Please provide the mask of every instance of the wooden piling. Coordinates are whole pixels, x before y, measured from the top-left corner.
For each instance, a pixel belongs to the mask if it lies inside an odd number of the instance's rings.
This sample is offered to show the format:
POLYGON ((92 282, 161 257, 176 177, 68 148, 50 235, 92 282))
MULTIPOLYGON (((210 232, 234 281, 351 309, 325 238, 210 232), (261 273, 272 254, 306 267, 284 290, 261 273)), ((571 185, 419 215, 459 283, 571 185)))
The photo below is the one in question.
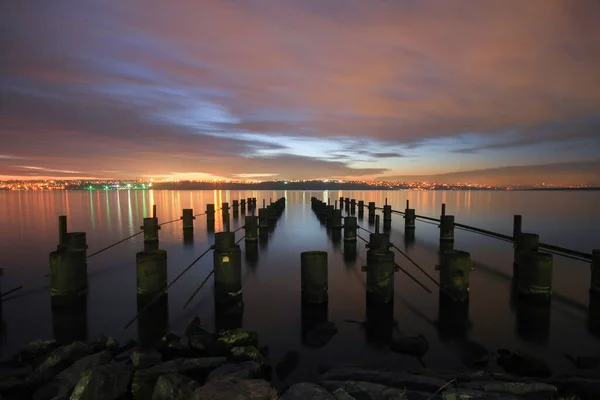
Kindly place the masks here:
POLYGON ((236 301, 240 301, 242 294, 241 271, 241 251, 239 246, 235 244, 235 234, 232 232, 220 232, 215 234, 215 243, 213 260, 215 303, 231 303, 236 301))
POLYGON ((528 253, 536 253, 539 249, 539 235, 531 233, 521 233, 515 238, 514 249, 514 260, 513 265, 515 275, 518 271, 518 269, 521 262, 519 257, 523 254, 528 253))
POLYGON ((64 246, 54 252, 50 253, 50 281, 52 306, 59 306, 72 305, 80 301, 80 299, 87 291, 87 254, 86 234, 83 232, 74 232, 65 234, 65 239, 64 246))
POLYGON ((309 251, 301 253, 301 293, 302 303, 313 304, 318 304, 327 302, 328 298, 328 254, 324 251, 309 251))
POLYGON ((245 223, 244 227, 245 231, 245 242, 258 242, 258 221, 256 216, 245 216, 245 223))
POLYGON ((143 237, 144 235, 144 243, 157 243, 159 239, 158 234, 158 230, 162 229, 158 224, 158 219, 153 217, 151 218, 143 218, 143 224, 140 228, 144 231, 143 237))
POLYGON ((334 229, 342 229, 343 225, 342 222, 342 213, 341 209, 337 209, 333 211, 331 226, 334 229))
POLYGON ((370 302, 387 304, 393 301, 394 289, 394 274, 395 270, 394 253, 389 250, 389 234, 374 233, 370 235, 370 240, 368 245, 366 270, 367 272, 367 301, 370 302))
POLYGON ((411 209, 407 208, 405 211, 404 220, 405 218, 405 232, 408 231, 412 230, 414 232, 415 229, 416 213, 415 209, 411 209))
POLYGON ((344 243, 346 244, 347 242, 352 243, 356 243, 357 239, 357 230, 358 226, 356 217, 344 217, 344 243))
POLYGON ((355 199, 351 199, 350 206, 350 211, 352 215, 356 213, 356 201, 355 199))
POLYGON ((241 199, 240 202, 240 209, 241 213, 245 213, 246 207, 246 199, 241 199))
POLYGON ((447 215, 443 214, 440 218, 440 227, 439 225, 440 233, 440 241, 454 241, 454 215, 447 215))
MULTIPOLYGON (((392 209, 391 205, 390 205, 385 204, 383 208, 383 224, 384 230, 388 230, 391 228, 392 216, 392 209)), ((386 202, 387 204, 387 200, 386 198, 386 202)))
POLYGON ((215 205, 213 204, 207 204, 206 207, 206 218, 207 222, 214 222, 215 220, 215 205))
POLYGON ((517 240, 516 239, 522 232, 522 216, 520 215, 514 215, 513 218, 513 239, 517 240))
POLYGON ((228 202, 223 202, 222 205, 222 216, 223 218, 227 218, 229 215, 229 206, 228 202))
POLYGON ((369 202, 368 205, 368 216, 369 220, 374 219, 375 217, 375 203, 373 202, 369 202))
POLYGON ((525 252, 520 255, 519 260, 520 261, 517 277, 517 287, 519 296, 539 302, 547 303, 550 299, 552 291, 552 281, 553 257, 551 253, 537 252, 525 252))
MULTIPOLYGON (((137 295, 151 296, 155 296, 164 291, 167 285, 167 250, 156 250, 147 252, 140 252, 136 254, 137 295)), ((162 294, 166 295, 166 291, 162 294)))
POLYGON ((58 217, 58 228, 59 236, 58 247, 62 246, 64 245, 65 237, 68 231, 67 230, 67 217, 66 215, 62 215, 58 217))
POLYGON ((194 227, 193 222, 195 218, 193 214, 193 209, 183 209, 181 218, 183 221, 183 228, 184 230, 193 229, 194 227))
POLYGON ((447 250, 440 253, 440 264, 439 268, 440 274, 440 284, 451 297, 459 301, 467 301, 470 289, 470 276, 472 265, 470 257, 470 253, 458 250, 447 250))
POLYGON ((154 203, 152 210, 152 218, 157 218, 157 209, 155 204, 154 203))

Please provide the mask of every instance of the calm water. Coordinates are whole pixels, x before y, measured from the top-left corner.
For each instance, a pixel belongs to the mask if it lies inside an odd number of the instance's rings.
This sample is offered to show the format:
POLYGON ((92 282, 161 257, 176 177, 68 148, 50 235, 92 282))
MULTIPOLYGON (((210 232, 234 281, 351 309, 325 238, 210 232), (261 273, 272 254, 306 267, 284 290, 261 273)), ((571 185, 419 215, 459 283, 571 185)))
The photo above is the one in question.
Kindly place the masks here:
MULTIPOLYGON (((205 205, 255 196, 259 201, 286 197, 288 206, 267 241, 262 241, 256 262, 243 261, 243 293, 245 305, 241 325, 260 333, 262 343, 268 345, 274 361, 293 348, 302 352, 303 367, 298 374, 313 373, 318 363, 354 363, 401 367, 417 366, 415 359, 385 350, 393 329, 385 325, 370 329, 343 319, 366 320, 365 273, 359 268, 365 264, 366 250, 360 239, 355 262, 343 261, 343 243, 334 243, 311 210, 310 197, 338 199, 341 195, 382 205, 386 196, 395 210, 403 210, 407 198, 420 215, 437 217, 442 203, 447 203, 447 213, 456 215, 456 221, 511 235, 513 213, 523 214, 523 231, 539 233, 541 241, 590 253, 593 248, 600 247, 600 192, 436 192, 380 191, 362 192, 154 191, 82 192, 0 192, 3 215, 0 221, 0 254, 4 271, 1 290, 5 291, 48 272, 48 254, 57 247, 57 215, 67 214, 70 231, 87 231, 89 254, 139 230, 143 216, 148 216, 156 203, 160 223, 180 217, 182 208, 193 208, 195 214, 205 211, 205 205), (328 319, 337 323, 340 333, 321 350, 306 349, 301 342, 300 252, 325 249, 329 254, 329 292, 328 319)), ((564 354, 583 355, 596 354, 600 341, 588 324, 590 265, 558 256, 554 257, 554 297, 550 308, 526 309, 511 302, 512 244, 465 231, 456 230, 455 248, 469 251, 478 268, 472 274, 471 296, 467 318, 460 311, 440 309, 437 288, 397 253, 395 260, 432 290, 430 295, 401 273, 396 274, 393 316, 402 335, 424 334, 430 342, 430 351, 423 360, 427 366, 455 367, 461 364, 456 349, 458 339, 467 337, 495 350, 500 347, 521 349, 546 358, 557 371, 566 371, 571 367, 564 354)), ((49 279, 41 279, 3 301, 0 356, 5 359, 31 340, 66 334, 95 336, 105 332, 121 341, 138 337, 139 323, 158 330, 167 318, 170 329, 181 334, 189 320, 196 314, 210 328, 223 324, 214 311, 211 285, 206 285, 187 309, 181 307, 212 268, 212 256, 205 256, 169 291, 168 314, 155 313, 124 331, 123 327, 136 313, 135 253, 143 249, 143 239, 140 235, 88 260, 89 284, 87 310, 65 314, 52 313, 49 302, 49 279)), ((160 232, 160 247, 167 250, 170 280, 212 244, 212 233, 207 232, 204 215, 195 220, 194 243, 184 243, 181 222, 164 225, 160 232)), ((402 217, 394 214, 390 239, 436 277, 438 230, 436 225, 417 221, 415 243, 404 245, 402 217)), ((232 231, 243 224, 243 214, 231 224, 232 231)), ((358 223, 369 229, 366 217, 358 223)), ((216 232, 223 228, 217 217, 216 232)))

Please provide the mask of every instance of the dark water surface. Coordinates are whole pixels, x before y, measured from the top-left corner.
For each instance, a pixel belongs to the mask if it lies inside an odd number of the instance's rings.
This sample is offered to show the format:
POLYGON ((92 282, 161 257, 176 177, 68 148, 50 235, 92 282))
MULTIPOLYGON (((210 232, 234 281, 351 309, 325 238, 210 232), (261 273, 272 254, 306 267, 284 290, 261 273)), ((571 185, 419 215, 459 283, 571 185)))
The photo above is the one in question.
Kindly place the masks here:
MULTIPOLYGON (((588 252, 600 246, 600 192, 445 192, 373 191, 364 192, 170 191, 76 191, 72 192, 0 192, 3 215, 0 219, 0 259, 4 274, 0 281, 3 292, 48 273, 48 254, 56 248, 58 215, 67 214, 70 231, 87 231, 88 254, 139 231, 144 216, 150 216, 153 204, 157 205, 159 223, 181 217, 181 208, 193 208, 195 214, 203 212, 207 203, 219 204, 236 199, 256 197, 260 208, 263 199, 287 198, 287 207, 267 241, 260 244, 257 262, 243 261, 243 327, 260 332, 261 342, 269 346, 271 359, 277 360, 288 350, 300 350, 305 371, 313 371, 319 363, 369 364, 386 367, 410 367, 418 365, 414 358, 389 352, 386 345, 393 333, 391 325, 369 326, 345 322, 344 318, 363 322, 367 316, 365 293, 366 273, 359 268, 367 263, 364 242, 358 241, 358 254, 354 262, 343 261, 343 243, 335 243, 310 209, 310 197, 338 199, 341 195, 382 205, 386 196, 395 211, 404 209, 407 198, 418 214, 439 217, 441 203, 447 203, 447 214, 455 214, 457 222, 511 235, 513 214, 523 214, 523 231, 538 233, 542 242, 588 252), (328 319, 336 323, 340 332, 323 348, 315 350, 303 346, 301 338, 300 252, 321 249, 329 252, 329 290, 328 319)), ((468 310, 441 309, 436 286, 396 252, 396 261, 433 291, 430 295, 401 273, 396 273, 393 315, 401 335, 423 334, 430 342, 430 352, 422 359, 427 366, 454 367, 461 365, 456 344, 464 337, 494 349, 501 347, 523 350, 546 359, 557 372, 567 372, 572 366, 563 355, 599 355, 600 336, 594 336, 593 321, 600 321, 599 305, 589 306, 590 264, 554 255, 554 295, 551 306, 531 309, 511 302, 513 244, 456 229, 455 248, 470 252, 478 267, 471 275, 471 295, 468 310), (589 310, 596 314, 590 322, 589 310)), ((191 318, 197 314, 209 329, 223 323, 215 316, 212 284, 206 285, 186 310, 182 305, 212 269, 212 254, 205 256, 169 291, 168 315, 156 313, 124 330, 124 325, 137 313, 136 298, 135 253, 143 250, 143 239, 140 235, 88 260, 89 286, 87 309, 71 313, 52 313, 49 300, 49 280, 44 278, 3 300, 0 357, 7 358, 32 339, 52 337, 56 334, 94 337, 103 332, 121 341, 137 337, 140 322, 147 329, 159 329, 167 317, 170 329, 181 334, 191 318)), ((163 226, 159 233, 161 248, 167 250, 170 281, 212 244, 212 233, 207 233, 205 215, 195 220, 194 243, 184 243, 181 221, 163 226)), ((402 216, 393 214, 391 241, 410 255, 417 263, 437 278, 434 267, 438 262, 438 225, 417 221, 415 242, 405 246, 402 216)), ((231 222, 232 230, 243 225, 243 213, 231 222)), ((217 217, 216 232, 223 230, 222 220, 217 217)), ((366 214, 359 224, 369 230, 366 214)))

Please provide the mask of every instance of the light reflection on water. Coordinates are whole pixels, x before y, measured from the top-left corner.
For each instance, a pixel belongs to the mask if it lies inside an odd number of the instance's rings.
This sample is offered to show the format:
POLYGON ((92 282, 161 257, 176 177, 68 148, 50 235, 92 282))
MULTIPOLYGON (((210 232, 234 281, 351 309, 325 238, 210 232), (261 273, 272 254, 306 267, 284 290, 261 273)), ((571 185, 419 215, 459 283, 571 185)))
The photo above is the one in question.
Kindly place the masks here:
MULTIPOLYGON (((587 325, 598 326, 598 318, 588 321, 589 265, 555 255, 553 284, 556 294, 550 308, 526 308, 511 299, 513 245, 463 230, 455 231, 455 248, 469 251, 478 268, 472 273, 469 309, 440 304, 436 287, 396 252, 395 260, 434 292, 430 295, 399 272, 395 278, 395 299, 392 314, 397 324, 387 323, 385 313, 365 306, 365 273, 359 268, 367 263, 364 243, 359 240, 355 260, 344 259, 343 242, 329 235, 309 208, 311 195, 332 203, 342 196, 382 205, 386 198, 395 210, 403 210, 407 199, 420 215, 438 217, 442 201, 459 222, 511 235, 513 214, 523 214, 523 231, 540 233, 540 241, 588 252, 600 245, 599 210, 600 192, 422 192, 400 191, 333 192, 213 191, 124 191, 114 192, 0 192, 5 218, 0 220, 0 253, 3 257, 2 287, 4 291, 47 273, 49 252, 57 246, 57 215, 67 214, 70 231, 86 231, 90 254, 139 230, 143 217, 150 215, 156 203, 159 223, 179 218, 183 208, 194 208, 194 214, 204 213, 207 203, 214 203, 216 210, 235 199, 256 197, 258 206, 284 196, 289 204, 272 233, 260 239, 258 254, 247 253, 242 242, 244 312, 241 319, 243 326, 260 332, 263 343, 269 345, 274 360, 290 349, 301 349, 307 372, 324 360, 385 366, 417 366, 415 359, 384 351, 394 329, 408 335, 425 334, 432 350, 423 360, 427 365, 458 366, 457 340, 469 338, 494 349, 501 347, 522 349, 547 358, 557 370, 570 367, 563 354, 585 355, 593 351, 599 343, 587 325), (299 272, 300 252, 321 249, 329 252, 329 302, 324 315, 322 310, 301 312, 299 272), (325 315, 341 329, 331 343, 318 351, 302 346, 302 328, 325 315), (365 326, 344 322, 344 318, 364 321, 368 313, 372 323, 365 326)), ((54 336, 112 334, 120 340, 138 336, 138 323, 123 332, 123 326, 137 313, 135 254, 144 247, 141 235, 90 259, 88 306, 70 314, 50 312, 47 280, 29 286, 3 303, 2 357, 8 357, 29 340, 54 336)), ((183 303, 212 269, 212 256, 204 257, 172 288, 167 304, 144 317, 139 323, 156 328, 169 323, 170 328, 180 333, 195 314, 210 328, 228 324, 215 316, 211 285, 206 285, 188 309, 182 310, 183 303)), ((178 274, 213 242, 213 233, 206 230, 206 217, 200 214, 194 222, 193 242, 185 241, 180 222, 164 225, 160 231, 160 247, 168 251, 169 280, 178 274)), ((438 263, 438 225, 417 222, 415 242, 405 243, 402 217, 394 213, 390 240, 435 277, 434 265, 438 263)), ((231 230, 242 226, 244 214, 232 215, 231 230)), ((224 229, 220 210, 215 217, 215 232, 224 229)), ((358 224, 371 230, 366 213, 358 224)))

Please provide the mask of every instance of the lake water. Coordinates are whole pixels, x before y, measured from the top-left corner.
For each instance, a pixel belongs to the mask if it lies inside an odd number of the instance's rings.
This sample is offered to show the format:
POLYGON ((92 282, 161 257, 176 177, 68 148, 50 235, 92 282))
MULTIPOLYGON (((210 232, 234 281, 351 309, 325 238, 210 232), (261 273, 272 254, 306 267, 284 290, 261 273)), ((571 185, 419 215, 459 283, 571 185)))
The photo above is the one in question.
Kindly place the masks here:
MULTIPOLYGON (((0 219, 0 257, 4 275, 0 281, 3 292, 48 273, 48 255, 58 243, 58 215, 68 215, 69 231, 86 231, 89 254, 139 231, 143 217, 149 216, 155 203, 160 223, 180 218, 182 208, 193 208, 195 215, 204 211, 207 205, 256 196, 259 208, 264 200, 286 197, 287 207, 267 241, 261 241, 256 261, 248 261, 242 246, 244 311, 239 324, 260 333, 261 343, 269 346, 271 359, 278 360, 287 350, 300 350, 303 367, 296 374, 314 374, 319 363, 353 364, 409 368, 419 365, 416 359, 388 351, 386 345, 393 334, 412 335, 423 334, 429 341, 430 351, 422 360, 429 367, 459 367, 457 343, 466 337, 490 348, 520 349, 546 359, 558 373, 573 368, 563 354, 582 355, 598 354, 599 334, 593 327, 600 318, 597 303, 589 306, 590 264, 554 255, 554 296, 550 307, 527 308, 511 301, 513 244, 458 229, 455 233, 455 248, 470 252, 477 268, 471 275, 471 292, 468 310, 449 310, 440 306, 437 287, 398 253, 394 260, 433 291, 429 294, 399 271, 396 275, 393 317, 397 324, 361 325, 343 320, 366 321, 365 280, 366 249, 359 239, 356 261, 344 261, 343 243, 334 243, 310 208, 310 196, 333 201, 341 196, 383 205, 386 197, 394 210, 403 210, 407 199, 419 215, 439 217, 442 202, 458 222, 511 235, 513 214, 523 214, 523 231, 538 233, 541 241, 589 253, 600 246, 600 191, 538 191, 516 192, 486 191, 460 192, 364 191, 305 192, 229 191, 76 191, 68 192, 0 192, 3 215, 0 219), (339 333, 323 348, 316 350, 303 346, 300 292, 300 252, 323 249, 329 256, 329 300, 326 318, 336 323, 339 333)), ((137 313, 135 255, 144 248, 141 235, 88 259, 89 289, 86 309, 65 313, 52 312, 49 299, 49 278, 42 278, 3 300, 0 357, 7 358, 32 339, 66 335, 95 337, 102 332, 123 341, 138 337, 139 325, 155 330, 164 328, 167 320, 171 331, 182 334, 189 320, 196 314, 210 330, 224 325, 221 316, 215 315, 212 284, 206 285, 186 310, 182 305, 212 269, 212 255, 205 256, 171 288, 165 313, 155 312, 124 330, 124 326, 137 313)), ((159 247, 168 251, 168 273, 170 281, 212 244, 213 234, 207 231, 205 215, 196 217, 193 243, 184 243, 181 221, 162 226, 159 247)), ((436 278, 439 232, 436 224, 417 221, 415 243, 405 245, 403 217, 394 213, 390 240, 436 278)), ((232 231, 243 225, 243 213, 230 221, 232 231)), ((359 224, 370 230, 366 212, 359 224)), ((222 219, 217 217, 216 232, 223 229, 222 219)), ((358 230, 360 235, 368 239, 368 233, 358 230)), ((495 361, 488 368, 498 370, 495 361)))

